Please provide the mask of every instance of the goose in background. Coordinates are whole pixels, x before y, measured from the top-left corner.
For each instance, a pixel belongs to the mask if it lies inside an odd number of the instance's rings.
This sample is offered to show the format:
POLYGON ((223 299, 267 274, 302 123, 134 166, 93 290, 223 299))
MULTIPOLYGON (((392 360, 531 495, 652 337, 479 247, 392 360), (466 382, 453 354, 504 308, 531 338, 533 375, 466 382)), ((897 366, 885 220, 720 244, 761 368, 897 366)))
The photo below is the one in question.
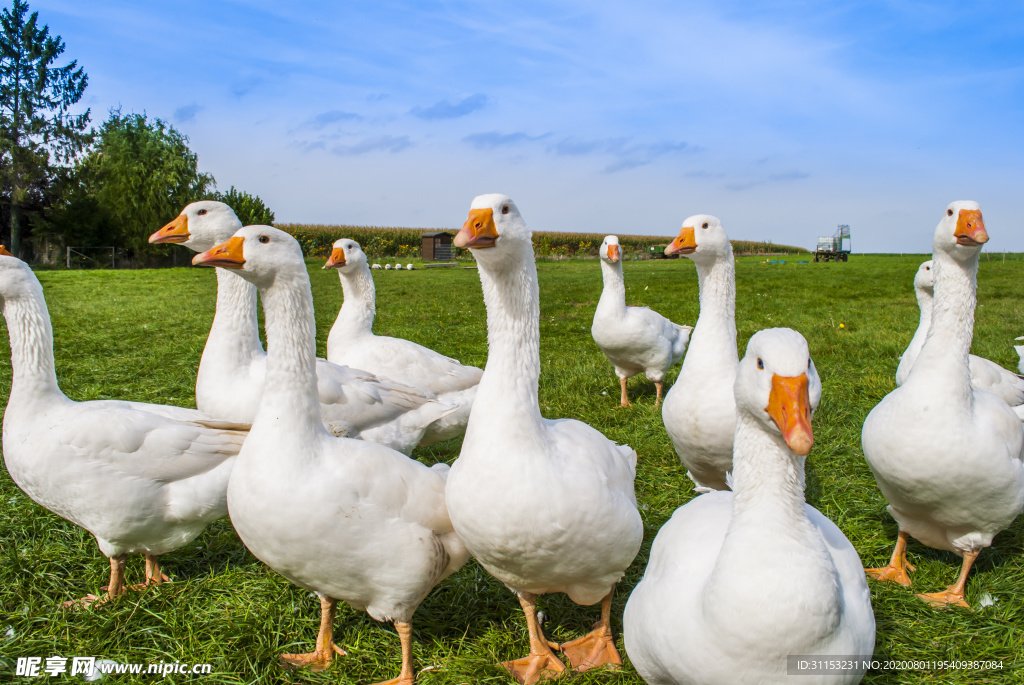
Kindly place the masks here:
POLYGON ((591 331, 593 339, 614 367, 621 384, 621 407, 630 406, 627 391, 627 379, 639 373, 644 373, 656 386, 656 408, 660 406, 663 392, 662 381, 668 369, 683 357, 693 327, 676 324, 647 307, 631 307, 626 305, 619 239, 614 234, 605 237, 599 251, 604 287, 596 309, 591 331))
POLYGON ((349 239, 338 239, 333 245, 332 253, 323 268, 337 268, 344 295, 344 301, 327 340, 327 357, 330 362, 365 369, 372 373, 395 379, 436 396, 441 402, 456 408, 453 412, 430 425, 419 444, 428 445, 463 434, 482 373, 481 369, 469 366, 409 340, 373 334, 373 325, 376 308, 375 285, 364 253, 357 242, 349 239))
MULTIPOLYGON (((1024 345, 1015 345, 1015 349, 1019 356, 1020 360, 1019 364, 1018 369, 1024 375, 1024 345)), ((1018 342, 1024 340, 1024 336, 1016 338, 1018 342)))
MULTIPOLYGON (((969 362, 972 387, 977 390, 983 390, 996 395, 1012 407, 1020 418, 1024 422, 1024 379, 1016 374, 985 358, 969 355, 969 362)), ((931 259, 921 264, 915 276, 914 285, 920 312, 920 322, 911 342, 902 356, 896 375, 896 382, 898 386, 904 383, 925 342, 931 323, 933 304, 934 275, 931 259)))
MULTIPOLYGON (((218 268, 216 272, 218 284, 216 313, 200 364, 196 384, 196 404, 201 411, 226 420, 251 422, 255 417, 263 391, 267 356, 259 337, 256 288, 231 270, 218 268)), ((323 419, 333 433, 382 443, 407 454, 419 443, 431 425, 456 409, 436 401, 436 397, 410 386, 364 371, 334 364, 318 358, 317 369, 320 405, 323 419)), ((197 253, 228 240, 242 225, 229 205, 215 201, 200 201, 186 206, 179 216, 151 236, 148 242, 181 244, 197 253)))
POLYGON ((684 220, 680 233, 664 251, 668 255, 678 253, 692 260, 696 265, 699 287, 700 310, 679 375, 666 397, 662 412, 664 424, 674 447, 699 492, 728 489, 726 475, 731 469, 736 410, 733 389, 738 361, 735 316, 735 267, 731 245, 719 219, 709 215, 695 215, 684 220))
POLYGON ((402 673, 390 685, 412 685, 414 678, 411 644, 411 616, 432 588, 466 562, 469 553, 454 532, 446 510, 444 492, 447 464, 428 467, 381 444, 330 435, 323 425, 319 410, 315 322, 309 277, 299 244, 289 234, 266 225, 241 228, 230 240, 194 257, 193 264, 229 268, 259 288, 264 308, 269 352, 263 396, 250 436, 243 447, 227 491, 232 522, 244 543, 259 559, 298 586, 316 592, 321 600, 321 627, 313 653, 289 654, 280 657, 286 664, 324 669, 341 650, 333 643, 333 624, 337 601, 342 600, 379 621, 394 621, 402 646, 402 673))
MULTIPOLYGON (((731 492, 708 492, 679 508, 657 534, 643 578, 630 595, 623 618, 625 647, 635 668, 649 685, 726 685, 788 682, 789 655, 871 655, 874 649, 875 625, 868 589, 857 552, 837 526, 805 501, 805 459, 813 444, 812 417, 821 395, 821 384, 802 335, 790 329, 769 329, 754 334, 739 365, 734 388, 737 407, 731 492)), ((847 673, 824 675, 801 674, 796 680, 814 685, 854 684, 862 680, 864 668, 847 673)))
POLYGON ((447 504, 456 532, 484 568, 518 595, 530 636, 530 655, 502 664, 518 682, 526 684, 564 672, 565 666, 545 639, 536 614, 536 599, 539 594, 561 592, 580 605, 602 604, 601 617, 591 633, 558 647, 576 670, 621 662, 612 637, 610 612, 614 588, 639 550, 644 530, 633 493, 636 451, 616 444, 587 424, 571 419, 549 420, 541 415, 538 397, 540 369, 539 342, 539 292, 531 233, 512 200, 502 194, 480 195, 473 200, 467 221, 453 241, 456 246, 471 249, 478 266, 488 318, 488 357, 460 454, 451 471, 446 488, 447 504))
POLYGON ((94 534, 101 552, 110 559, 110 575, 104 598, 92 595, 65 605, 81 605, 125 594, 124 575, 128 553, 146 555, 146 585, 167 581, 157 558, 186 544, 199 535, 207 524, 226 515, 226 488, 232 468, 249 426, 216 420, 199 411, 179 407, 112 400, 77 402, 66 397, 58 386, 54 362, 52 329, 42 288, 29 266, 0 247, 0 306, 6 319, 11 348, 12 386, 3 421, 3 453, 7 470, 16 484, 36 503, 94 534))
POLYGON ((924 600, 942 606, 953 604, 966 607, 965 586, 970 569, 980 552, 1024 509, 1024 429, 1018 417, 1003 400, 990 393, 972 388, 969 361, 976 301, 976 278, 981 247, 989 239, 978 203, 959 200, 948 206, 935 231, 933 241, 934 302, 929 334, 905 382, 889 394, 870 412, 863 426, 862 443, 865 457, 900 529, 897 542, 888 566, 866 570, 875 579, 911 586, 905 549, 910 536, 933 548, 951 551, 964 558, 959 578, 943 592, 918 595, 924 600))

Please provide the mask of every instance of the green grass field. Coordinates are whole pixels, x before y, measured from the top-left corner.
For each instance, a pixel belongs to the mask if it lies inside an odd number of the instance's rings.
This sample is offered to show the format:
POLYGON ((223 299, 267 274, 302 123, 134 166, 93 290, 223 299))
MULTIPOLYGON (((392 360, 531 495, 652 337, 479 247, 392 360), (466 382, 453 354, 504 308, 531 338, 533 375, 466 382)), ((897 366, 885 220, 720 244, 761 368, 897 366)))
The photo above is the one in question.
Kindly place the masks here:
MULTIPOLYGON (((268 569, 244 549, 226 519, 215 524, 191 544, 161 559, 173 582, 91 610, 62 610, 60 602, 97 592, 107 581, 108 565, 89 534, 32 503, 3 472, 0 481, 0 681, 12 683, 16 656, 96 656, 120 662, 211 663, 211 676, 170 675, 160 682, 249 683, 372 683, 398 675, 400 646, 392 627, 340 606, 334 639, 349 653, 324 673, 285 670, 276 662, 279 652, 311 650, 318 624, 318 601, 268 569)), ((814 423, 815 446, 807 462, 807 500, 840 525, 869 567, 886 563, 897 533, 860 450, 860 430, 867 413, 893 386, 898 358, 918 323, 911 280, 923 256, 854 256, 847 264, 763 264, 763 258, 741 258, 737 266, 737 319, 741 355, 749 337, 760 328, 792 326, 806 336, 825 389, 814 423)), ((39 273, 53 320, 58 377, 65 394, 76 400, 112 398, 192 406, 194 377, 213 313, 215 280, 212 270, 179 268, 162 270, 39 273)), ((621 650, 621 614, 629 593, 642 574, 653 537, 675 509, 693 497, 692 486, 671 447, 654 403, 654 386, 641 378, 630 381, 632 408, 618 409, 618 379, 590 337, 591 320, 602 288, 597 261, 541 262, 541 406, 545 416, 579 418, 640 453, 636 491, 646 526, 644 547, 619 587, 613 613, 621 650)), ((876 658, 899 660, 1001 660, 1002 671, 908 669, 870 672, 867 683, 1009 683, 1024 682, 1024 525, 1020 518, 981 555, 966 588, 971 610, 932 610, 902 586, 871 584, 877 627, 876 658), (981 608, 983 595, 995 604, 981 608)), ((420 684, 512 682, 495 663, 527 653, 526 628, 515 597, 472 561, 430 595, 414 617, 414 649, 420 684)), ((378 296, 377 333, 405 337, 481 367, 486 359, 485 313, 476 270, 374 271, 378 296)), ((982 257, 973 352, 1016 369, 1013 338, 1024 334, 1024 258, 982 257)), ((629 262, 624 265, 629 304, 650 306, 677 322, 692 324, 698 315, 696 272, 690 260, 629 262)), ((580 608, 558 594, 541 599, 549 638, 562 642, 582 634, 598 616, 597 607, 580 608)), ((910 543, 915 591, 938 591, 956 579, 959 558, 910 543)), ((310 261, 321 353, 342 297, 337 275, 310 261)), ((642 683, 627 661, 621 672, 595 671, 573 677, 572 683, 642 683)), ((461 445, 458 440, 416 452, 423 462, 454 461, 461 445)), ((0 334, 0 398, 5 404, 10 382, 8 338, 0 334)), ((128 582, 142 579, 141 556, 129 561, 128 582)), ((111 682, 154 682, 153 676, 107 676, 111 682)))

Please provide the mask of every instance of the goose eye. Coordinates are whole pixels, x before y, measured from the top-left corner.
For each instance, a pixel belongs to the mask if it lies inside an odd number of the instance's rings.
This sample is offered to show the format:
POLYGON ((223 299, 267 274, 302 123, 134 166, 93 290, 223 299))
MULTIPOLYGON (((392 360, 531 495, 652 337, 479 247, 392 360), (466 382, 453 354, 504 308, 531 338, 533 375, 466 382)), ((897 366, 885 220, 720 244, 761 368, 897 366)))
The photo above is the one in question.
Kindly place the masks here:
POLYGON ((953 216, 953 211, 952 209, 948 209, 947 211, 947 215, 949 216, 953 216))
POLYGON ((264 244, 269 243, 270 240, 268 236, 264 235, 262 235, 258 238, 259 242, 264 244))
POLYGON ((709 225, 707 222, 704 222, 702 225, 702 229, 707 229, 709 225))
POLYGON ((810 359, 808 361, 808 370, 812 369, 811 368, 812 363, 810 359))
POLYGON ((930 270, 930 267, 925 267, 926 272, 927 271, 930 270))
POLYGON ((197 215, 203 215, 207 214, 208 210, 206 209, 201 209, 197 211, 197 215))
POLYGON ((757 368, 763 370, 764 368, 764 364, 762 359, 758 357, 757 362, 757 368))
POLYGON ((504 216, 508 214, 510 210, 508 205, 503 205, 501 211, 501 212, 504 216))

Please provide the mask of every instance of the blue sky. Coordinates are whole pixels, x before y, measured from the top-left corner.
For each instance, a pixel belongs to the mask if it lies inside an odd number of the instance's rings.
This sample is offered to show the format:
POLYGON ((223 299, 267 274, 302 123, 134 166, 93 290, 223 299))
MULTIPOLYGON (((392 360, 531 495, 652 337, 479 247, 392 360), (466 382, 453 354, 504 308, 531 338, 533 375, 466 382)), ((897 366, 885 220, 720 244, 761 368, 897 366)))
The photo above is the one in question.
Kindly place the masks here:
POLYGON ((850 223, 855 252, 925 252, 945 205, 960 198, 979 201, 992 236, 988 250, 1024 251, 1024 4, 1017 2, 866 1, 632 2, 553 0, 546 2, 122 2, 47 0, 29 3, 90 75, 84 102, 98 125, 112 106, 164 118, 188 136, 204 170, 213 173, 223 190, 232 185, 262 196, 283 222, 458 227, 477 193, 502 192, 512 196, 533 229, 674 235, 685 217, 699 212, 718 215, 731 237, 813 246, 816 236, 850 223))

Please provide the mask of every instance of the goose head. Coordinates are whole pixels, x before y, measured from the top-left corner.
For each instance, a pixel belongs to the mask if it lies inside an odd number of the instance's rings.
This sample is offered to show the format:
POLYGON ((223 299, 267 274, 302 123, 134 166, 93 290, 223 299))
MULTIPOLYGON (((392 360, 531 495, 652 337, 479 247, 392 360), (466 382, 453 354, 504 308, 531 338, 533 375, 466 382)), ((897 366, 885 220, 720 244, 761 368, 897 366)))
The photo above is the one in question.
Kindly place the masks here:
POLYGON ((955 201, 948 205, 935 231, 933 239, 933 251, 949 255, 959 262, 966 262, 977 257, 982 247, 989 239, 978 202, 970 201, 955 201))
POLYGON ((232 209, 227 204, 217 201, 200 201, 188 204, 176 218, 149 237, 149 243, 167 243, 182 244, 196 252, 203 252, 229 239, 242 225, 232 209))
POLYGON ((507 196, 500 194, 488 194, 477 196, 472 202, 469 215, 462 228, 454 238, 453 243, 456 247, 470 248, 478 262, 489 263, 500 262, 510 255, 521 255, 525 248, 532 254, 532 234, 522 218, 514 202, 507 196))
POLYGON ((0 308, 9 299, 13 300, 33 296, 42 291, 31 269, 25 262, 11 254, 4 245, 0 245, 0 308))
POLYGON ((241 228, 228 240, 195 256, 192 261, 195 266, 213 266, 231 270, 260 288, 265 288, 272 285, 280 273, 305 272, 305 265, 301 248, 296 240, 287 233, 269 226, 255 225, 241 228))
POLYGON ((737 409, 754 418, 768 433, 781 436, 795 456, 807 456, 813 444, 812 417, 821 396, 821 383, 809 353, 807 342, 802 335, 792 329, 776 328, 760 331, 751 337, 744 357, 739 363, 734 389, 737 409))
POLYGON ((323 268, 335 268, 344 273, 350 273, 365 267, 367 263, 367 258, 361 247, 356 241, 349 239, 339 239, 333 243, 331 254, 323 268))
POLYGON ((915 276, 914 282, 915 290, 930 295, 934 292, 934 273, 932 260, 927 260, 921 264, 915 276))
POLYGON ((621 251, 618 236, 610 235, 605 237, 599 249, 599 255, 602 260, 609 263, 615 263, 620 261, 621 257, 621 251))
POLYGON ((683 223, 679 234, 665 250, 666 256, 678 253, 691 259, 698 264, 707 264, 731 256, 731 246, 720 220, 716 217, 704 213, 687 218, 683 223))

